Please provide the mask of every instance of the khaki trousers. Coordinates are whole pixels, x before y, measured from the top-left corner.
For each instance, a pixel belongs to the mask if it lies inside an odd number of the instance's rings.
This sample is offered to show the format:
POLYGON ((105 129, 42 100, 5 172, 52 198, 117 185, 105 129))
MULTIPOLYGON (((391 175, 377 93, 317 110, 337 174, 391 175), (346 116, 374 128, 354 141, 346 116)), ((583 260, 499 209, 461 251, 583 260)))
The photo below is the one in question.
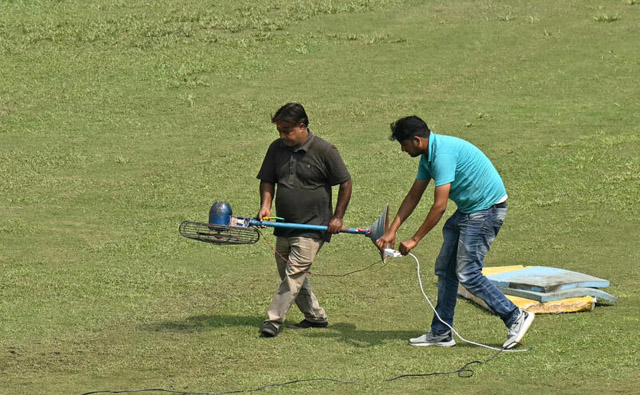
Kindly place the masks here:
POLYGON ((274 296, 267 313, 269 321, 279 328, 282 326, 287 312, 294 302, 304 315, 305 319, 314 322, 327 322, 327 317, 324 310, 320 305, 316 297, 312 291, 306 271, 310 269, 313 262, 324 241, 319 239, 304 237, 277 237, 276 250, 279 254, 275 254, 278 271, 282 281, 278 290, 274 296), (290 264, 286 262, 280 255, 288 260, 290 264))

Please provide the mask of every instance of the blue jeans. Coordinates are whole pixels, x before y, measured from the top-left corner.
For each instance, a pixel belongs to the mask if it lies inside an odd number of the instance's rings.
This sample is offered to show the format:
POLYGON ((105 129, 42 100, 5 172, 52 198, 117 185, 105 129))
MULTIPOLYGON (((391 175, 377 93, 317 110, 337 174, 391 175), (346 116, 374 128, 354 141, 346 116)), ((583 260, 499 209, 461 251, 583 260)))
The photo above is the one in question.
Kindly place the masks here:
MULTIPOLYGON (((445 322, 452 326, 457 297, 458 284, 463 285, 470 293, 484 301, 503 321, 507 327, 511 326, 518 317, 519 309, 494 285, 481 273, 485 258, 506 217, 507 210, 506 205, 500 209, 494 206, 488 209, 470 214, 461 213, 458 209, 446 222, 443 229, 443 244, 435 265, 435 273, 438 277, 438 296, 436 311, 445 322)), ((451 330, 434 315, 431 326, 432 333, 438 335, 451 330)))

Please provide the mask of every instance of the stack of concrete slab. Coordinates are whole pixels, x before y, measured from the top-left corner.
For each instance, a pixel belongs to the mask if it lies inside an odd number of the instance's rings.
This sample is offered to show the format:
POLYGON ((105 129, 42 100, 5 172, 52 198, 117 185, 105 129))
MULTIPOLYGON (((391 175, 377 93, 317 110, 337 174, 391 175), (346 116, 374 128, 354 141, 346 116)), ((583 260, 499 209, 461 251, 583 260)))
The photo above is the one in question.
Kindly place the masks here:
MULTIPOLYGON (((598 304, 615 304, 617 299, 601 289, 610 286, 609 281, 582 273, 550 267, 538 266, 527 267, 526 266, 484 267, 483 273, 491 282, 503 291, 508 298, 521 308, 536 313, 557 313, 591 310, 598 304)), ((460 295, 488 308, 481 300, 470 294, 467 290, 460 286, 459 291, 460 295)))

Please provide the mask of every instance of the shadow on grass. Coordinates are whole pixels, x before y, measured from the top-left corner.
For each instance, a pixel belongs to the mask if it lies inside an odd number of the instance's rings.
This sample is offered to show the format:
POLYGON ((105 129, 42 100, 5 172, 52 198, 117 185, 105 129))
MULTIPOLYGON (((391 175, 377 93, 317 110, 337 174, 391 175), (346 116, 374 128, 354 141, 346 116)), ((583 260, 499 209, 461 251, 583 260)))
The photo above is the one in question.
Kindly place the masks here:
MULTIPOLYGON (((419 327, 414 330, 407 331, 397 330, 358 330, 354 324, 348 323, 338 323, 330 325, 326 330, 318 330, 312 329, 308 332, 304 332, 305 336, 317 338, 333 338, 340 342, 346 343, 356 347, 364 348, 378 345, 388 341, 400 341, 405 344, 408 343, 408 339, 422 335, 425 331, 419 327)), ((460 341, 456 337, 456 347, 476 347, 476 346, 460 341)), ((495 344, 489 343, 488 345, 500 348, 503 343, 495 344)))
MULTIPOLYGON (((358 330, 355 324, 342 322, 331 325, 325 329, 292 330, 287 327, 291 323, 286 323, 280 336, 294 335, 300 335, 311 338, 333 339, 338 342, 345 343, 355 347, 363 348, 375 346, 390 341, 398 341, 406 343, 409 338, 420 336, 424 332, 419 327, 414 330, 358 330)), ((153 332, 181 332, 188 333, 205 331, 231 327, 244 327, 261 328, 265 317, 258 316, 214 315, 200 315, 190 317, 181 321, 170 321, 141 326, 141 330, 153 332)), ((458 346, 471 346, 463 342, 458 342, 458 346)))
POLYGON ((182 332, 195 332, 209 330, 217 328, 233 327, 238 326, 254 327, 258 328, 262 326, 264 318, 260 316, 214 315, 201 315, 197 316, 193 316, 181 321, 169 321, 156 324, 145 325, 140 328, 147 331, 182 332))
MULTIPOLYGON (((359 347, 371 347, 390 340, 398 340, 407 341, 408 338, 421 335, 420 330, 410 331, 358 330, 355 324, 349 323, 341 323, 331 324, 327 329, 294 330, 287 328, 290 323, 286 323, 280 336, 286 336, 290 334, 298 334, 306 337, 327 338, 359 347)), ((265 317, 259 316, 211 315, 191 316, 182 321, 169 321, 140 326, 142 330, 153 332, 198 332, 230 327, 250 327, 261 328, 265 317)))
POLYGON ((355 324, 349 323, 337 323, 331 325, 326 329, 319 330, 315 329, 311 329, 303 332, 307 337, 326 338, 332 338, 338 341, 358 347, 370 347, 381 344, 387 341, 400 341, 407 342, 409 338, 421 335, 420 328, 413 331, 385 330, 358 330, 355 324))

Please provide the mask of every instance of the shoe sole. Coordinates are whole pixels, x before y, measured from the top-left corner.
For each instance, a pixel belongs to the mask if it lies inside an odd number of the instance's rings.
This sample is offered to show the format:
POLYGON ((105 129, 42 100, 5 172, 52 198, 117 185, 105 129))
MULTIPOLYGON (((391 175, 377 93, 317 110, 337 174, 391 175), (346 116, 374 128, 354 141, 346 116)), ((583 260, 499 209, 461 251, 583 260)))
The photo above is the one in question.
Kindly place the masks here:
POLYGON ((448 347, 455 346, 455 340, 452 340, 447 342, 429 343, 413 343, 409 342, 409 345, 414 346, 431 346, 448 347))
POLYGON ((260 332, 261 337, 270 338, 276 337, 279 333, 279 331, 278 330, 274 331, 270 329, 268 329, 263 328, 260 332))
POLYGON ((528 316, 523 325, 523 329, 518 337, 513 341, 507 345, 503 345, 503 348, 508 349, 510 349, 516 346, 525 335, 533 322, 535 318, 535 314, 533 313, 528 313, 527 312, 528 316))

